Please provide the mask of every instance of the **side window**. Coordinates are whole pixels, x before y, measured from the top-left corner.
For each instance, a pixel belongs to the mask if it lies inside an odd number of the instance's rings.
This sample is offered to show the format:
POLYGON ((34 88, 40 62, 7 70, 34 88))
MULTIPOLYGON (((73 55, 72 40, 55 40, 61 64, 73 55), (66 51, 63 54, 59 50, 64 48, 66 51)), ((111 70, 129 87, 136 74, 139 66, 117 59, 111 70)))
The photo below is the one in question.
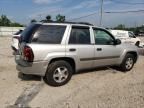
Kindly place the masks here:
POLYGON ((95 43, 97 45, 113 45, 114 44, 114 40, 110 34, 103 30, 99 29, 94 29, 95 43))
POLYGON ((135 38, 135 37, 134 33, 130 32, 128 32, 129 36, 129 37, 134 38, 135 38))
POLYGON ((32 40, 32 42, 39 43, 54 44, 60 44, 62 39, 65 32, 66 26, 51 25, 44 25, 42 26, 36 31, 32 40))
POLYGON ((75 28, 72 28, 69 40, 69 44, 90 44, 91 43, 90 38, 90 33, 89 28, 79 28, 73 27, 75 28))

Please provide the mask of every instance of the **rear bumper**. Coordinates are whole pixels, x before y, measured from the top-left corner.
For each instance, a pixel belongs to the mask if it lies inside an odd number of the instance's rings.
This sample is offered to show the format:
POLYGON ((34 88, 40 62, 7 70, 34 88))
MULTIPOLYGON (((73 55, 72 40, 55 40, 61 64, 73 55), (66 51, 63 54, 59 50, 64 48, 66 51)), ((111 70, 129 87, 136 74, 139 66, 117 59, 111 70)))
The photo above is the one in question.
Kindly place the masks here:
POLYGON ((18 57, 20 55, 16 55, 15 60, 17 64, 16 69, 21 72, 25 74, 34 75, 45 76, 46 71, 47 69, 47 65, 48 65, 47 61, 32 62, 27 62, 23 60, 18 57))

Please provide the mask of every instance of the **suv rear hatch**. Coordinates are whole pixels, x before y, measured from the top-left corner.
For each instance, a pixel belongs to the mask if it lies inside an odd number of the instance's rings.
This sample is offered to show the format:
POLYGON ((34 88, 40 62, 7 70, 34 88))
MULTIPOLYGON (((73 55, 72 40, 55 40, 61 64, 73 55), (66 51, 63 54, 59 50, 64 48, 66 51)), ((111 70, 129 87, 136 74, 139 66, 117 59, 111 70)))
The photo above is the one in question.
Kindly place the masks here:
POLYGON ((22 60, 19 58, 21 58, 26 61, 31 62, 33 61, 34 57, 32 50, 27 44, 32 42, 31 41, 32 37, 35 32, 41 25, 42 24, 32 24, 27 27, 26 28, 22 33, 20 38, 19 41, 19 53, 20 54, 16 55, 15 59, 16 57, 16 61, 22 60))
POLYGON ((22 34, 20 41, 19 48, 20 59, 21 59, 28 62, 43 61, 47 54, 50 53, 57 51, 61 52, 65 52, 65 47, 64 45, 60 45, 63 37, 65 33, 66 27, 67 27, 66 25, 48 24, 44 25, 40 24, 33 24, 26 28, 22 34))
POLYGON ((20 42, 21 44, 21 42, 30 43, 33 35, 37 29, 42 25, 40 24, 32 24, 30 25, 22 32, 20 42))

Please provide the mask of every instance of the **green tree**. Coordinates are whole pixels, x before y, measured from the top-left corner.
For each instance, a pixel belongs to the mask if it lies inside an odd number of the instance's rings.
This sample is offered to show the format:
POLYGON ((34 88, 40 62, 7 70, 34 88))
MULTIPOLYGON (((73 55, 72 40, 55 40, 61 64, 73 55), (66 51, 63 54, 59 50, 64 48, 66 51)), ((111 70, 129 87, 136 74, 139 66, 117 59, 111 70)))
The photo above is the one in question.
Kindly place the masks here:
POLYGON ((32 18, 31 23, 37 22, 37 20, 33 19, 32 18))
POLYGON ((23 25, 19 23, 15 22, 13 22, 13 24, 12 22, 10 26, 15 27, 23 27, 23 25))
POLYGON ((52 20, 50 15, 47 15, 46 17, 46 21, 49 22, 53 21, 52 20))
POLYGON ((0 26, 10 26, 11 25, 11 21, 8 19, 6 15, 1 15, 0 20, 0 26))
POLYGON ((7 27, 11 26, 18 27, 23 27, 23 25, 16 22, 11 22, 11 20, 5 15, 1 15, 0 18, 0 26, 9 26, 7 27))
POLYGON ((51 16, 49 15, 47 15, 44 20, 39 21, 41 22, 46 23, 48 22, 52 22, 51 16))
POLYGON ((113 29, 125 30, 123 29, 125 29, 125 25, 121 24, 120 24, 113 29))
POLYGON ((65 16, 58 14, 56 17, 56 21, 59 22, 65 22, 65 16))
POLYGON ((2 26, 1 16, 0 19, 0 26, 2 26))

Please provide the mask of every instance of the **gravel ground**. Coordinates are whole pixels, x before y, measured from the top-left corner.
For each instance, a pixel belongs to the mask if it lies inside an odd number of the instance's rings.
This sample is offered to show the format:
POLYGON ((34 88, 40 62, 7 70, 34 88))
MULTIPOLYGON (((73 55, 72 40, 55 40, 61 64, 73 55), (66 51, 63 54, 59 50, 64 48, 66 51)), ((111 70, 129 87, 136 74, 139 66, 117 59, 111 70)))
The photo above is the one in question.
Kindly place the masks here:
POLYGON ((0 97, 0 108, 15 108, 19 107, 44 108, 144 108, 144 56, 140 56, 140 57, 137 63, 131 71, 127 73, 124 73, 111 68, 106 68, 98 69, 94 71, 90 72, 85 72, 77 74, 73 76, 71 81, 67 85, 60 87, 51 87, 45 84, 41 77, 33 76, 28 76, 22 77, 16 69, 16 67, 10 46, 11 38, 7 37, 1 37, 0 40, 0 97))
POLYGON ((144 42, 144 37, 137 37, 140 38, 141 41, 144 42))

